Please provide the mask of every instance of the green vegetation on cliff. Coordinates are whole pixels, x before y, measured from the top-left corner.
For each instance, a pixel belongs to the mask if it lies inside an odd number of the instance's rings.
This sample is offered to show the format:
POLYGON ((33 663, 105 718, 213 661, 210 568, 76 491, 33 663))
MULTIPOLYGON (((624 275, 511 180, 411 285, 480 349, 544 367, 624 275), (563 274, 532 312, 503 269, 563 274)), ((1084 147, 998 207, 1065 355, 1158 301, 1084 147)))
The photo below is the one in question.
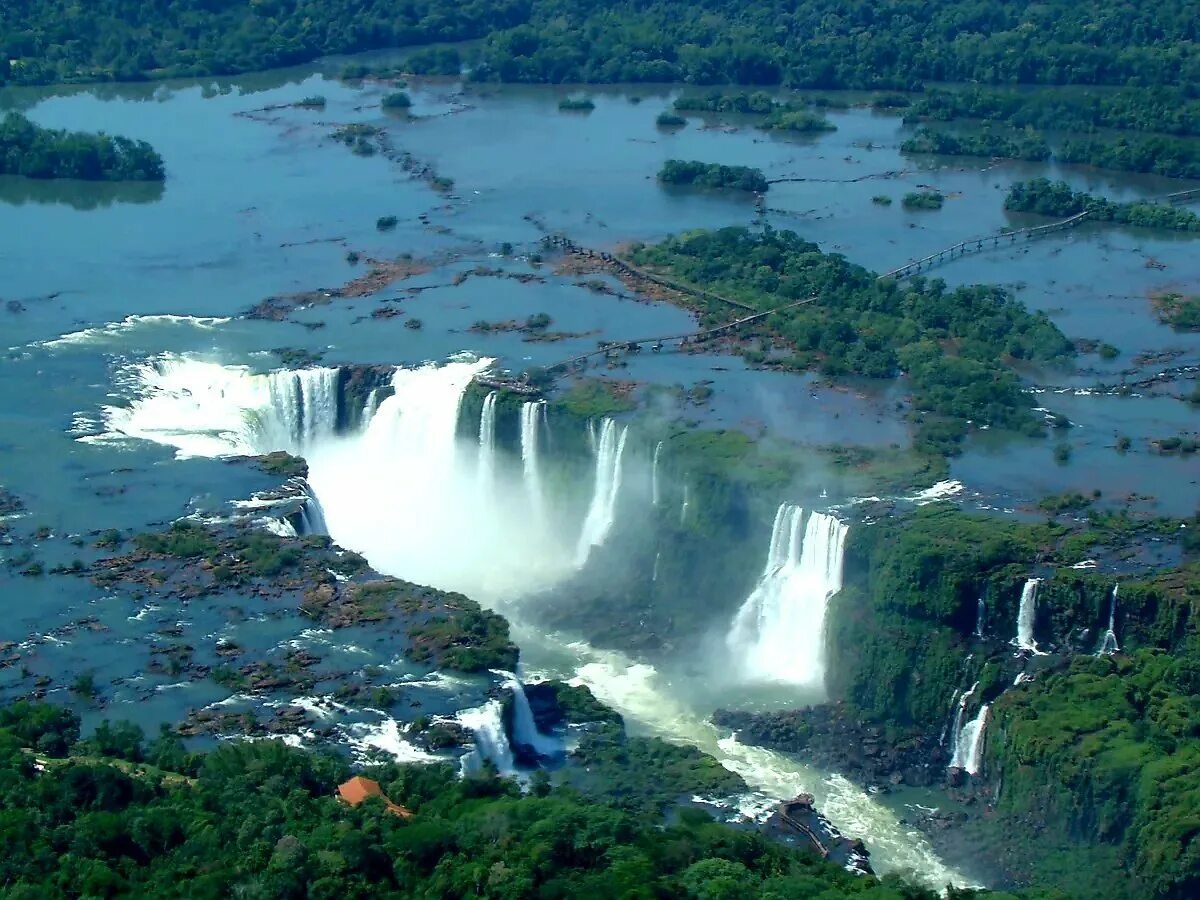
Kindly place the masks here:
POLYGON ((1076 192, 1065 182, 1039 178, 1028 182, 1018 182, 1012 185, 1004 203, 1006 209, 1017 212, 1026 212, 1059 218, 1069 217, 1087 211, 1090 219, 1144 227, 1194 232, 1200 230, 1200 217, 1191 211, 1164 203, 1137 201, 1124 203, 1116 202, 1084 192, 1076 192))
POLYGON ((18 175, 36 179, 68 178, 95 181, 163 181, 165 177, 162 159, 146 141, 134 141, 124 137, 51 129, 39 126, 18 113, 8 113, 0 124, 0 174, 18 175))
POLYGON ((671 160, 665 161, 656 178, 663 184, 682 185, 715 188, 724 188, 759 193, 767 191, 769 186, 764 174, 760 169, 745 166, 733 166, 697 161, 671 160))
POLYGON ((1006 693, 994 705, 992 730, 1002 738, 989 742, 988 762, 994 781, 1004 780, 997 804, 1000 812, 1028 822, 1031 814, 1050 828, 1115 846, 1147 897, 1184 899, 1200 895, 1200 651, 1200 644, 1180 657, 1149 649, 1112 657, 1076 656, 1068 668, 1006 693))
POLYGON ((451 897, 675 897, 700 899, 798 897, 933 900, 937 893, 899 882, 857 877, 813 856, 717 823, 703 812, 687 811, 665 828, 657 815, 636 813, 536 778, 528 795, 515 782, 488 775, 461 779, 449 765, 381 765, 367 771, 389 798, 412 812, 411 819, 394 814, 374 798, 353 809, 335 799, 335 787, 352 772, 340 757, 292 749, 278 742, 230 743, 202 756, 189 753, 169 734, 145 747, 136 728, 104 725, 90 740, 78 742, 79 722, 71 714, 45 706, 19 704, 0 710, 0 812, 5 838, 0 874, 6 896, 18 900, 38 898, 136 896, 208 898, 243 896, 286 898, 451 897))
MULTIPOLYGON (((880 379, 906 374, 922 429, 917 440, 923 450, 951 453, 971 422, 1039 434, 1042 426, 1030 411, 1030 401, 1007 360, 1053 361, 1071 356, 1071 345, 1043 313, 1031 313, 999 287, 975 286, 949 290, 941 280, 881 281, 870 272, 787 231, 727 228, 716 231, 689 233, 654 246, 634 248, 634 262, 764 311, 815 295, 815 301, 769 317, 755 329, 771 350, 765 358, 773 366, 791 370, 817 368, 829 375, 861 375, 880 379)), ((686 299, 707 326, 728 321, 741 313, 707 294, 686 299)))

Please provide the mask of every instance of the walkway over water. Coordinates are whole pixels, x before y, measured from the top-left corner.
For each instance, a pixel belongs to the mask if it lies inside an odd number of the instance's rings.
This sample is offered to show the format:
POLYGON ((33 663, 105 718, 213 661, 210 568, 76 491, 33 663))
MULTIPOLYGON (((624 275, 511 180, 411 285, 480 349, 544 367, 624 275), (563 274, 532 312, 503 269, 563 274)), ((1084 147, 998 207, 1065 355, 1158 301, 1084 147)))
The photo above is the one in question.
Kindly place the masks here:
MULTIPOLYGON (((1013 245, 1019 240, 1029 241, 1078 226, 1090 218, 1092 211, 1086 210, 1065 219, 1038 226, 1034 226, 984 237, 968 239, 917 260, 913 261, 880 275, 880 279, 889 278, 900 279, 912 276, 963 256, 997 248, 1002 244, 1013 245)), ((1200 189, 1189 189, 1160 197, 1146 202, 1167 205, 1180 205, 1200 200, 1200 189)))

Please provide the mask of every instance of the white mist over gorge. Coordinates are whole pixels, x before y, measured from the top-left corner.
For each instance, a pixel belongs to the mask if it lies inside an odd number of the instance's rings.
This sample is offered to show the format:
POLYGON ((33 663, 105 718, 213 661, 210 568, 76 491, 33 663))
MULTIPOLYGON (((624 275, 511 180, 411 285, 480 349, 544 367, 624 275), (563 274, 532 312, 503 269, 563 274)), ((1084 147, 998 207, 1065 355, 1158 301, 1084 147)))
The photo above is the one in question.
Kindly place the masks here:
MULTIPOLYGON (((893 814, 851 783, 787 760, 784 756, 741 744, 703 720, 708 711, 673 695, 672 681, 647 664, 544 632, 525 618, 521 600, 586 573, 596 552, 672 497, 680 506, 663 514, 684 524, 695 501, 693 487, 668 475, 661 442, 631 454, 629 426, 606 417, 586 420, 580 436, 590 475, 568 497, 550 489, 554 453, 546 454, 548 423, 542 402, 520 404, 512 441, 503 441, 499 394, 490 390, 478 402, 478 419, 461 422, 466 391, 492 360, 465 356, 443 363, 394 370, 385 390, 372 389, 352 416, 346 413, 335 367, 266 373, 187 358, 164 357, 126 371, 129 402, 104 409, 105 441, 139 438, 174 447, 181 456, 257 455, 281 449, 306 458, 313 500, 305 506, 305 530, 329 534, 338 544, 363 554, 375 569, 406 580, 464 593, 506 614, 530 670, 577 681, 628 717, 631 725, 670 740, 694 744, 746 778, 761 800, 814 793, 829 816, 849 834, 868 834, 878 869, 911 868, 942 882, 968 883, 944 867, 919 835, 900 826, 893 814)), ((826 618, 829 601, 840 590, 847 525, 833 515, 784 503, 778 509, 762 574, 729 625, 726 647, 739 666, 739 679, 777 683, 814 698, 824 694, 826 618)), ((501 702, 493 700, 455 716, 475 737, 475 750, 461 764, 471 770, 488 761, 505 773, 517 767, 503 727, 501 702)), ((520 681, 501 672, 513 698, 513 739, 548 759, 563 750, 554 738, 538 733, 520 681)), ((660 551, 648 557, 646 579, 658 583, 660 551)), ((379 747, 396 743, 380 733, 379 747)))

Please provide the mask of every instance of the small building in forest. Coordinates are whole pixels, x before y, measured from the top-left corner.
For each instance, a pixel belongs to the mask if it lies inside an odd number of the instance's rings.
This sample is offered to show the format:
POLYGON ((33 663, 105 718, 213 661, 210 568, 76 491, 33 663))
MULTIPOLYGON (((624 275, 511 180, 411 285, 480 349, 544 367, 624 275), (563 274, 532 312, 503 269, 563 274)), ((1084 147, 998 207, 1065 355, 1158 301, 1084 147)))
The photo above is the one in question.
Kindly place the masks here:
POLYGON ((388 811, 407 819, 412 817, 413 813, 404 807, 393 803, 383 792, 378 782, 363 776, 355 776, 338 786, 337 793, 339 800, 352 807, 357 807, 369 797, 378 797, 382 799, 388 811))

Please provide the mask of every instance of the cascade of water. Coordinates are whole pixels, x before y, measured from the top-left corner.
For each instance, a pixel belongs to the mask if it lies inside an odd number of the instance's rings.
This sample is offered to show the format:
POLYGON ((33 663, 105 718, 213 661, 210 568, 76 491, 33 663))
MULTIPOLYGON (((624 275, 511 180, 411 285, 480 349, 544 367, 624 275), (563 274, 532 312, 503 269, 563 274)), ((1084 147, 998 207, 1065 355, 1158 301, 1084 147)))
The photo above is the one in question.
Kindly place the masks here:
POLYGON ((745 676, 751 679, 784 682, 824 690, 825 622, 829 599, 841 589, 844 548, 848 527, 830 514, 812 513, 802 531, 803 509, 783 503, 776 512, 766 564, 757 585, 736 614, 726 643, 737 656, 745 676))
POLYGON ((658 506, 660 502, 659 473, 659 462, 660 456, 663 446, 663 442, 659 441, 656 445, 653 454, 651 476, 652 502, 654 506, 658 506))
POLYGON ((661 551, 656 553, 656 554, 653 566, 652 577, 652 582, 656 583, 658 579, 661 556, 661 551))
POLYGON ((366 400, 362 411, 360 425, 363 429, 367 426, 378 409, 378 388, 372 388, 369 393, 366 400))
POLYGON ((684 484, 680 509, 679 521, 681 526, 685 523, 690 504, 690 494, 688 486, 684 484))
POLYGON ((540 472, 538 446, 542 412, 544 405, 544 401, 525 402, 522 408, 521 431, 521 451, 525 486, 535 520, 540 523, 544 520, 544 503, 540 472))
POLYGON ((978 599, 977 604, 977 620, 973 636, 981 638, 984 636, 984 629, 986 610, 985 602, 982 594, 978 599))
POLYGON ((495 477, 496 455, 496 404, 499 392, 492 391, 485 398, 482 406, 478 438, 477 477, 481 496, 485 503, 491 496, 495 477))
POLYGON ((984 704, 980 709, 976 717, 962 726, 956 744, 954 757, 951 762, 951 768, 960 768, 972 776, 978 775, 981 769, 986 727, 990 712, 990 705, 984 704))
POLYGON ((288 448, 297 451, 302 451, 314 445, 318 440, 333 435, 337 422, 338 372, 337 368, 317 367, 305 369, 274 372, 267 375, 267 391, 273 415, 257 417, 258 438, 264 449, 288 448))
POLYGON ((301 535, 325 535, 329 533, 320 501, 306 483, 305 490, 307 497, 300 511, 301 535))
POLYGON ((586 562, 593 548, 603 543, 613 525, 617 498, 621 487, 622 462, 628 427, 618 427, 613 420, 606 418, 601 427, 596 456, 596 468, 592 498, 578 543, 575 560, 576 567, 582 567, 586 562))
POLYGON ((1017 634, 1012 643, 1021 650, 1029 651, 1035 655, 1044 655, 1038 649, 1034 634, 1038 591, 1041 579, 1031 578, 1025 582, 1020 600, 1017 623, 1017 634))
POLYGON ((1117 604, 1119 585, 1114 585, 1110 599, 1110 613, 1108 626, 1096 655, 1110 655, 1119 652, 1120 648, 1115 633, 1115 612, 1117 604))
POLYGON ((464 773, 480 771, 485 760, 492 762, 501 774, 512 774, 516 769, 511 747, 503 727, 502 703, 494 698, 482 706, 461 711, 457 717, 457 722, 474 733, 475 750, 463 757, 460 764, 464 773))
POLYGON ((513 673, 497 670, 496 673, 502 677, 512 694, 513 704, 512 731, 516 743, 533 748, 539 756, 553 756, 562 752, 562 748, 554 738, 544 735, 537 729, 530 704, 522 681, 513 673))
POLYGON ((960 757, 960 741, 967 704, 979 686, 978 680, 965 692, 959 697, 950 731, 952 743, 951 748, 951 761, 950 766, 956 765, 955 761, 960 757))
POLYGON ((595 455, 598 450, 598 443, 595 422, 592 418, 587 421, 587 437, 590 450, 595 455))

